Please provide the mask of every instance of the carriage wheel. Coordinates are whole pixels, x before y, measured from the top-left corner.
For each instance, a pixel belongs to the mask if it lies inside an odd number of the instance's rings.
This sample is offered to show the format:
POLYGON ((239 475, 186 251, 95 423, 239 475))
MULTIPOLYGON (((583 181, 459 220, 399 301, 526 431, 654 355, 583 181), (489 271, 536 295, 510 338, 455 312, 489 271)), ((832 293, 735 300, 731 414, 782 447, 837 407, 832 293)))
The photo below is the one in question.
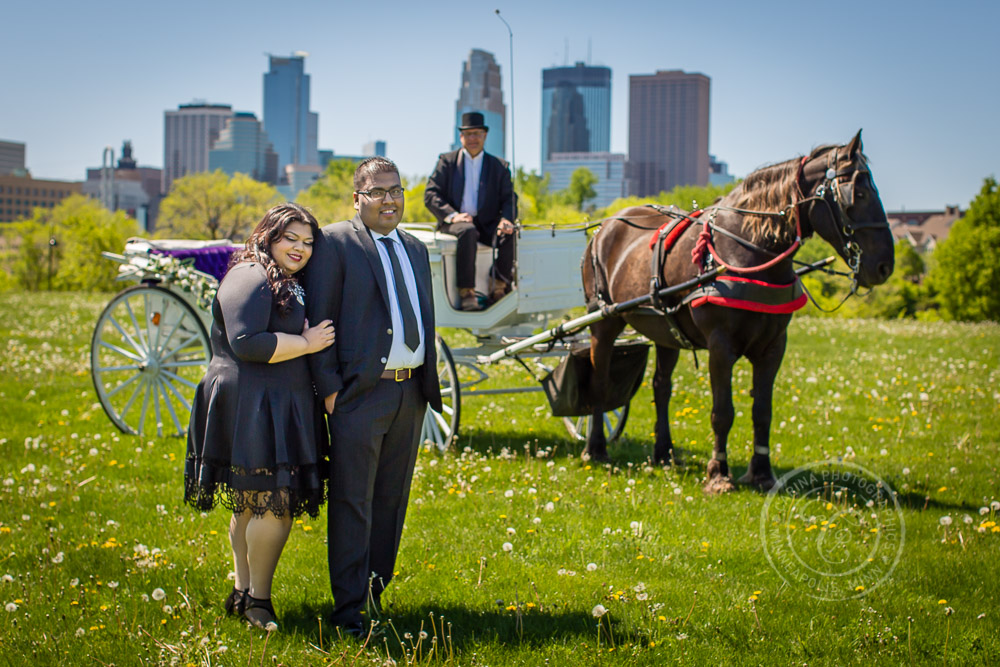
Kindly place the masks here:
POLYGON ((435 336, 436 342, 438 378, 442 397, 443 411, 440 413, 429 407, 425 414, 421 435, 421 441, 435 446, 443 452, 456 438, 460 415, 460 384, 455 363, 449 347, 440 336, 435 336))
POLYGON ((91 346, 91 374, 99 400, 110 419, 125 434, 147 434, 183 436, 186 432, 193 398, 197 384, 204 374, 211 356, 209 339, 198 315, 193 308, 180 297, 161 287, 142 285, 129 288, 117 294, 101 313, 94 331, 91 346))
MULTIPOLYGON (((627 402, 623 407, 603 413, 603 425, 607 442, 616 441, 624 431, 629 412, 629 405, 627 402)), ((586 442, 591 422, 591 416, 583 416, 581 417, 564 417, 563 421, 572 438, 586 442)))

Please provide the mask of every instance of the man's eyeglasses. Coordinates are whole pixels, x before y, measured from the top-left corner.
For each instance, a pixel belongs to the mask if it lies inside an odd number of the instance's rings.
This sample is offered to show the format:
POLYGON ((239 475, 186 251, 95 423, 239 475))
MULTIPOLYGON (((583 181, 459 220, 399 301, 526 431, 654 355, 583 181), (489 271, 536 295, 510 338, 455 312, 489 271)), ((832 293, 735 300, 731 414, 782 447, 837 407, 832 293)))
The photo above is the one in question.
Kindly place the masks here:
POLYGON ((375 188, 363 191, 356 191, 357 194, 364 195, 369 198, 376 201, 384 199, 387 193, 394 199, 398 199, 402 197, 404 193, 404 187, 395 187, 387 190, 382 188, 375 188))

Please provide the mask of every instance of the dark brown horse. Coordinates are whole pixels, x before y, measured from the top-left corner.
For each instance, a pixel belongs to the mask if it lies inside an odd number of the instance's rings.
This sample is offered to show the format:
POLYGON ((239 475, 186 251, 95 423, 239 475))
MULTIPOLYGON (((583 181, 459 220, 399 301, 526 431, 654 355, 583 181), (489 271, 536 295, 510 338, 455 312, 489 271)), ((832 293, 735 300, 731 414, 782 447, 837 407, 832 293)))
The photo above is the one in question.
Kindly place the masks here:
MULTIPOLYGON (((670 219, 687 217, 686 213, 646 207, 629 207, 607 220, 590 241, 582 261, 583 286, 590 309, 648 294, 652 286, 678 285, 712 268, 727 267, 724 275, 698 294, 719 297, 683 303, 683 293, 653 308, 641 308, 591 324, 592 395, 600 402, 607 386, 613 343, 628 324, 657 346, 653 390, 657 415, 654 455, 657 462, 669 462, 673 454, 668 411, 672 388, 671 376, 682 348, 708 349, 713 403, 711 421, 715 439, 713 456, 708 465, 706 492, 733 490, 726 454, 727 438, 733 423, 732 369, 739 357, 746 357, 753 367, 752 408, 754 451, 746 474, 738 480, 767 490, 775 484, 769 454, 773 385, 783 358, 792 305, 777 303, 761 292, 789 295, 798 306, 803 302, 792 259, 800 241, 815 233, 829 243, 851 268, 855 286, 869 287, 886 282, 894 268, 894 246, 883 207, 863 152, 860 131, 847 146, 820 146, 809 155, 755 170, 728 195, 703 211, 665 253, 649 248, 655 230, 670 219), (653 261, 653 252, 660 252, 663 261, 653 261)), ((586 452, 598 461, 608 459, 600 405, 592 417, 586 452)))

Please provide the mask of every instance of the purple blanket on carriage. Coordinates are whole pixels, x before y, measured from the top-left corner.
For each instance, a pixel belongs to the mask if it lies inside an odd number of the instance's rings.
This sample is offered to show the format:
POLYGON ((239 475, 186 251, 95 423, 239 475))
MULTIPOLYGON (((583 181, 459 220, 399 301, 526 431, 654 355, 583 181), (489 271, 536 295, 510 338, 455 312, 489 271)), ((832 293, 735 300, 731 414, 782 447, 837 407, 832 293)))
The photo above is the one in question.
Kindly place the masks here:
POLYGON ((194 258, 194 269, 213 275, 217 280, 221 281, 227 271, 230 258, 233 252, 243 246, 218 246, 192 249, 175 249, 171 250, 151 249, 151 253, 170 256, 179 260, 194 258))

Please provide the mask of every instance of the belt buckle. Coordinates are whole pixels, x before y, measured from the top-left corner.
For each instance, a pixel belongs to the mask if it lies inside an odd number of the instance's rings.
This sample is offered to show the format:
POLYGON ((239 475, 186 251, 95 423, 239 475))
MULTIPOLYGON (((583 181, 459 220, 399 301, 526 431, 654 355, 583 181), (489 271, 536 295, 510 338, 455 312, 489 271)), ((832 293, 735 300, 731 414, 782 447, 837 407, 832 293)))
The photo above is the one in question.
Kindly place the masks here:
POLYGON ((394 381, 399 382, 404 381, 408 379, 408 375, 406 374, 409 369, 403 368, 401 369, 394 369, 394 381))

